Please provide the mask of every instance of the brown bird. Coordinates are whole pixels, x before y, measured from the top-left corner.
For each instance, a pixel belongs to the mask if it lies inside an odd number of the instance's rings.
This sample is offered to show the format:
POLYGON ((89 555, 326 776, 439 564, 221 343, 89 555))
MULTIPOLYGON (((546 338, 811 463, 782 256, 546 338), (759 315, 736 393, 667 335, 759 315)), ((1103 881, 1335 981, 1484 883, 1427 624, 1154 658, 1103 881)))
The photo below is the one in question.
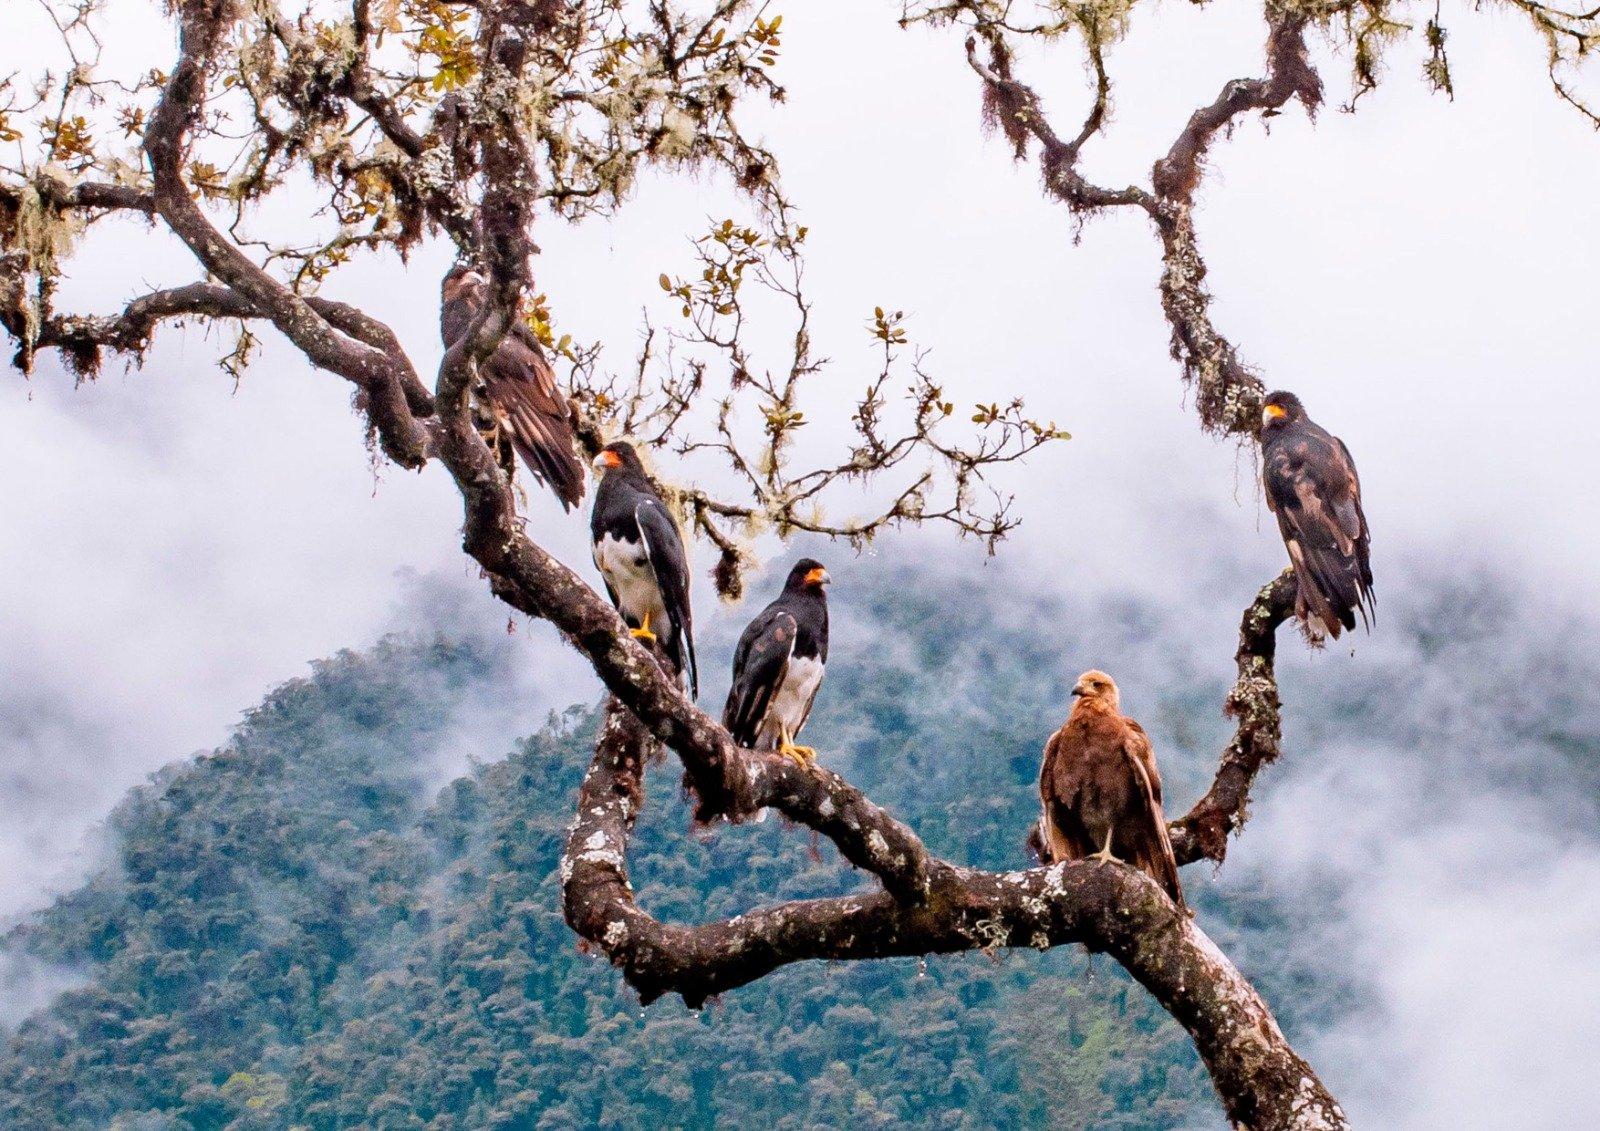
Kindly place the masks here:
MULTIPOLYGON (((479 369, 483 382, 479 395, 494 415, 497 429, 503 429, 528 469, 559 498, 568 511, 581 501, 585 490, 584 468, 575 452, 575 437, 568 406, 538 340, 525 324, 515 321, 492 357, 479 369)), ((463 338, 485 303, 488 281, 481 272, 458 263, 445 277, 442 287, 441 336, 447 349, 463 338)))
POLYGON ((1046 864, 1082 859, 1129 863, 1150 875, 1182 910, 1185 905, 1162 805, 1162 785, 1149 738, 1139 723, 1120 714, 1118 689, 1110 676, 1093 669, 1082 674, 1071 692, 1077 699, 1065 723, 1046 743, 1040 775, 1041 814, 1040 833, 1046 864))
POLYGON ((1297 587, 1296 612, 1308 639, 1318 645, 1326 635, 1338 639, 1341 629, 1354 630, 1357 611, 1369 630, 1376 613, 1370 557, 1370 535, 1362 506, 1359 480, 1351 455, 1343 442, 1309 419, 1299 399, 1293 393, 1275 392, 1266 398, 1262 418, 1263 482, 1268 506, 1275 514, 1294 569, 1297 587))

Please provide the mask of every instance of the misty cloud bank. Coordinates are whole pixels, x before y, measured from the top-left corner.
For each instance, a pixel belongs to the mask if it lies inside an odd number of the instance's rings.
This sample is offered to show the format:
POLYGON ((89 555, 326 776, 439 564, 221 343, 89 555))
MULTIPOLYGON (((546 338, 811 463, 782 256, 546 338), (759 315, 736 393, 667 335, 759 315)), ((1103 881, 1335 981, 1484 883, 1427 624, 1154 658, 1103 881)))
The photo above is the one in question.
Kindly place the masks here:
MULTIPOLYGON (((1312 654, 1286 632, 1280 638, 1286 757, 1262 777, 1251 821, 1217 878, 1194 866, 1184 876, 1205 924, 1218 929, 1219 917, 1273 929, 1219 927, 1219 941, 1258 983, 1360 1125, 1394 1128, 1577 1127, 1587 1109, 1600 980, 1591 952, 1600 927, 1600 652, 1593 621, 1570 613, 1503 572, 1406 558, 1385 563, 1377 634, 1312 654)), ((870 791, 916 764, 915 775, 971 774, 971 799, 959 813, 929 814, 923 831, 937 850, 961 856, 964 831, 1020 845, 1039 742, 1058 723, 1072 678, 1089 665, 1110 669, 1125 689, 1125 707, 1151 730, 1177 812, 1204 788, 1228 727, 1221 715, 1238 613, 1262 580, 1251 556, 1193 532, 1170 540, 1167 560, 1189 565, 1183 580, 1165 592, 1106 584, 1065 590, 1031 551, 990 563, 956 552, 931 561, 925 538, 896 538, 856 561, 823 551, 834 573, 835 655, 810 736, 829 762, 870 791), (900 749, 867 742, 857 703, 902 708, 921 736, 900 749), (980 736, 958 751, 941 748, 939 730, 980 736), (879 687, 875 670, 920 673, 907 682, 879 687)), ((452 709, 413 756, 420 797, 430 796, 475 761, 494 760, 568 700, 592 701, 593 685, 568 652, 505 614, 470 577, 436 574, 406 577, 392 619, 425 640, 434 633, 480 641, 491 676, 452 690, 452 709)), ((775 560, 744 607, 705 609, 706 706, 718 703, 731 641, 783 568, 775 560)), ((7 742, 32 747, 90 742, 48 698, 25 699, 13 688, 7 742)), ((10 958, 0 973, 11 1002, 5 1024, 87 975, 10 958)), ((3 792, 14 812, 49 812, 70 826, 74 797, 31 794, 20 776, 3 792)), ((417 701, 440 702, 446 688, 416 688, 417 701)))
POLYGON ((1254 888, 1294 908, 1305 944, 1292 955, 1251 955, 1256 963, 1289 966, 1350 995, 1349 1006, 1333 1029, 1313 1034, 1308 1051, 1360 1125, 1389 1128, 1573 1128, 1593 1122, 1594 1052, 1600 1045, 1600 969, 1593 956, 1600 930, 1600 625, 1561 606, 1555 594, 1530 594, 1505 577, 1480 572, 1446 573, 1436 564, 1399 589, 1372 643, 1360 642, 1355 661, 1333 654, 1298 660, 1284 678, 1287 760, 1277 768, 1218 886, 1222 894, 1254 888))

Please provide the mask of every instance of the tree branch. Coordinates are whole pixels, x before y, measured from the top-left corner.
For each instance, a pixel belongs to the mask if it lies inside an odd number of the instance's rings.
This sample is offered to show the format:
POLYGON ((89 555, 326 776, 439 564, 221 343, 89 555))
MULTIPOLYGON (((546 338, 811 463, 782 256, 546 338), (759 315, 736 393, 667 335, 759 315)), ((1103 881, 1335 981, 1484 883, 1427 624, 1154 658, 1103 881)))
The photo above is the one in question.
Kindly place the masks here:
MULTIPOLYGON (((1010 77, 1010 55, 999 36, 988 37, 992 64, 985 64, 978 58, 976 40, 970 36, 965 43, 968 65, 983 79, 1009 137, 1031 136, 1042 145, 1041 166, 1046 190, 1066 204, 1076 214, 1086 214, 1112 207, 1135 206, 1154 216, 1157 202, 1143 189, 1132 185, 1117 190, 1092 184, 1078 171, 1077 163, 1083 144, 1097 131, 1104 117, 1106 90, 1103 67, 1099 69, 1096 102, 1079 135, 1071 142, 1064 142, 1052 126, 1037 94, 1028 86, 1010 77)), ((1094 62, 1101 63, 1097 53, 1094 62)))
POLYGON ((1065 142, 1050 124, 1036 92, 1011 76, 1003 24, 970 9, 975 29, 989 46, 990 63, 980 62, 974 37, 966 40, 967 63, 984 80, 986 101, 1023 156, 1022 138, 1031 137, 1041 144, 1040 166, 1046 191, 1079 217, 1118 206, 1137 206, 1152 219, 1162 243, 1161 303, 1171 331, 1171 354, 1182 365, 1184 378, 1195 390, 1196 408, 1204 431, 1253 439, 1257 432, 1264 385, 1240 360, 1233 344, 1216 329, 1209 315, 1210 296, 1203 286, 1207 270, 1199 251, 1192 215, 1193 194, 1202 176, 1203 159, 1218 134, 1247 112, 1275 113, 1294 97, 1313 115, 1322 102, 1322 83, 1310 63, 1304 37, 1308 17, 1288 12, 1269 16, 1266 78, 1231 80, 1213 103, 1196 111, 1166 154, 1153 165, 1150 192, 1134 185, 1117 191, 1090 183, 1077 168, 1081 147, 1102 126, 1108 83, 1096 40, 1088 36, 1097 78, 1094 105, 1076 139, 1065 142))
POLYGON ((1225 713, 1238 721, 1235 735, 1223 753, 1211 789, 1189 812, 1169 827, 1174 854, 1180 866, 1206 857, 1219 865, 1225 860, 1228 835, 1241 829, 1247 818, 1251 787, 1260 768, 1276 760, 1281 751, 1280 706, 1274 668, 1277 629, 1293 612, 1296 587, 1292 569, 1287 569, 1261 589, 1253 603, 1243 613, 1236 657, 1237 679, 1226 700, 1225 713))
MULTIPOLYGON (((95 209, 135 211, 149 216, 155 212, 155 203, 152 195, 129 186, 91 182, 70 184, 48 174, 39 174, 31 182, 42 197, 58 210, 79 209, 95 209)), ((14 191, 0 185, 0 195, 14 196, 14 191)))
MULTIPOLYGON (((469 498, 466 549, 484 568, 498 597, 522 611, 552 622, 589 661, 609 691, 636 717, 646 720, 649 733, 679 754, 698 798, 697 820, 746 819, 767 806, 830 837, 850 862, 877 875, 897 900, 913 903, 927 898, 927 852, 911 831, 837 775, 820 767, 804 768, 779 755, 739 749, 721 725, 689 702, 675 679, 666 675, 656 659, 628 634, 618 614, 571 571, 510 526, 496 487, 482 477, 494 463, 484 448, 486 466, 476 471, 451 466, 469 498)), ((440 455, 449 466, 460 450, 446 445, 440 455)))
POLYGON ((182 172, 186 132, 205 107, 205 77, 230 15, 226 0, 185 0, 180 9, 180 59, 163 90, 144 137, 144 148, 152 170, 156 211, 208 270, 289 338, 313 364, 339 374, 365 390, 368 413, 390 457, 405 467, 420 467, 428 455, 428 432, 413 419, 403 377, 410 364, 398 350, 394 355, 337 332, 311 305, 265 272, 218 232, 189 194, 182 172))
POLYGON ((1304 38, 1306 17, 1290 14, 1271 18, 1267 49, 1267 78, 1230 81, 1211 105, 1196 111, 1165 157, 1152 169, 1152 184, 1162 204, 1154 216, 1163 246, 1163 271, 1160 282, 1161 303, 1171 329, 1171 356, 1183 366, 1184 378, 1195 390, 1195 405, 1203 430, 1253 439, 1259 431, 1261 402, 1267 390, 1259 378, 1240 361, 1235 346, 1214 326, 1209 313, 1210 296, 1203 286, 1207 270, 1200 254, 1193 221, 1192 195, 1200 179, 1203 158, 1218 132, 1243 113, 1258 111, 1272 114, 1296 96, 1312 116, 1321 102, 1322 82, 1310 65, 1304 38))
POLYGON ((1217 134, 1241 115, 1255 111, 1276 112, 1292 98, 1297 98, 1313 119, 1323 100, 1322 80, 1310 65, 1304 35, 1308 20, 1299 15, 1283 15, 1270 22, 1267 46, 1267 76, 1262 79, 1236 79, 1225 84, 1214 103, 1195 111, 1167 154, 1155 163, 1152 173, 1152 186, 1161 198, 1190 205, 1200 180, 1203 160, 1217 134))
POLYGON ((653 742, 649 730, 613 700, 608 706, 594 760, 584 780, 561 868, 565 915, 576 932, 600 948, 647 1003, 675 992, 693 1009, 718 993, 749 983, 786 964, 812 959, 867 959, 1020 947, 1044 948, 1074 943, 1112 954, 1192 1036, 1234 1126, 1257 1131, 1339 1131, 1349 1125, 1308 1064, 1291 1049, 1266 1004, 1193 921, 1180 913, 1153 882, 1137 869, 1080 862, 1016 872, 989 873, 930 860, 930 899, 920 904, 902 903, 886 892, 798 902, 748 912, 729 920, 690 927, 662 924, 636 905, 628 878, 625 852, 643 800, 642 775, 653 742))

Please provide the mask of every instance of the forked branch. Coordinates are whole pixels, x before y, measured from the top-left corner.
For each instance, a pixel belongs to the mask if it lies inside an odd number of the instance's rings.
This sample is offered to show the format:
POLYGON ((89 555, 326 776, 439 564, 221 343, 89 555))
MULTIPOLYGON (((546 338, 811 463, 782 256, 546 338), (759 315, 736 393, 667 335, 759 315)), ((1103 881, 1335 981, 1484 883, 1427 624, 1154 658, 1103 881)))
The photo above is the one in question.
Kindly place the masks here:
POLYGON ((615 963, 645 1002, 676 992, 694 1009, 713 995, 747 984, 786 964, 813 959, 867 959, 1078 944, 1113 955, 1192 1036, 1234 1126, 1259 1131, 1342 1131, 1349 1122, 1308 1065, 1289 1045, 1264 1001, 1191 919, 1181 914, 1155 883, 1136 869, 1087 861, 1006 873, 989 873, 928 859, 929 898, 910 903, 885 890, 748 911, 729 920, 691 926, 664 925, 638 906, 628 879, 626 848, 643 799, 642 777, 653 739, 637 719, 613 700, 608 706, 595 756, 582 785, 561 868, 567 922, 615 963))

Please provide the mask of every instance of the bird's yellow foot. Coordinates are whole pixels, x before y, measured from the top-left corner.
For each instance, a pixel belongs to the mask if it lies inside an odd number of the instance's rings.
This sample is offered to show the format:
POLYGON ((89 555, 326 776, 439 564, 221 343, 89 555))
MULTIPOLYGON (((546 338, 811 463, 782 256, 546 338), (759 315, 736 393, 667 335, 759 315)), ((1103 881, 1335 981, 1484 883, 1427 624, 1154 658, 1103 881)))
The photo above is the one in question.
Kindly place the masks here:
POLYGON ((650 629, 650 615, 646 612, 641 627, 629 629, 630 635, 637 639, 643 640, 651 644, 656 643, 657 637, 650 629))
POLYGON ((777 752, 792 758, 803 768, 809 768, 814 762, 816 758, 816 750, 808 746, 802 746, 787 742, 780 745, 777 752))

